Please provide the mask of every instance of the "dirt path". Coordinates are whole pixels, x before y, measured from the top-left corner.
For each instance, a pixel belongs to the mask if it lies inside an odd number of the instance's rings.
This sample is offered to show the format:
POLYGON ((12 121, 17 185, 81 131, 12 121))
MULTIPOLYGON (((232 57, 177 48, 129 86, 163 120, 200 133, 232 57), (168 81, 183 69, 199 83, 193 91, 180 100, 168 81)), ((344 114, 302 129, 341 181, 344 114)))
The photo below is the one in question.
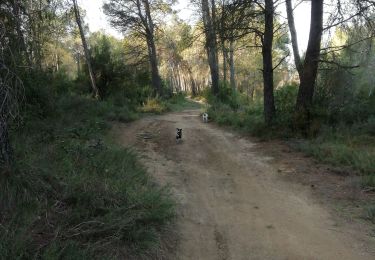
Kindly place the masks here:
POLYGON ((328 208, 315 200, 310 187, 294 182, 290 182, 279 176, 278 169, 272 162, 273 158, 262 155, 257 151, 258 144, 210 124, 203 124, 198 115, 200 110, 190 110, 166 115, 148 117, 128 125, 120 125, 115 128, 115 134, 119 136, 122 144, 133 146, 145 155, 143 159, 150 171, 161 183, 170 185, 178 203, 177 231, 180 238, 175 252, 170 253, 169 259, 191 259, 195 260, 226 259, 346 259, 374 259, 375 241, 357 228, 355 223, 339 223, 328 208), (176 126, 183 128, 183 142, 177 145, 174 139, 176 126))

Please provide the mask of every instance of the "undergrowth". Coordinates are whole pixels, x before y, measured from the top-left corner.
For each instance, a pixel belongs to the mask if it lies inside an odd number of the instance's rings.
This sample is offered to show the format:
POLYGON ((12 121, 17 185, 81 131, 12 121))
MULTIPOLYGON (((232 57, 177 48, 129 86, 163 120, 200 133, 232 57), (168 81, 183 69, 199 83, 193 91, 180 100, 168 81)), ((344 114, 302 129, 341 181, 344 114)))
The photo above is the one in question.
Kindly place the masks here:
POLYGON ((153 98, 148 98, 139 109, 140 112, 145 113, 161 114, 162 113, 172 111, 181 111, 185 109, 189 109, 200 108, 200 105, 196 102, 194 102, 188 99, 187 98, 184 93, 179 93, 167 99, 163 99, 159 97, 153 98))
POLYGON ((137 114, 125 106, 119 107, 108 101, 97 101, 74 95, 68 95, 59 99, 51 108, 47 115, 32 113, 25 116, 24 125, 12 133, 14 150, 16 161, 14 170, 3 172, 0 176, 0 259, 86 259, 90 258, 101 259, 125 258, 131 255, 149 255, 158 247, 161 234, 174 215, 174 206, 167 189, 159 187, 152 180, 131 150, 117 146, 107 136, 111 119, 127 122, 136 118, 137 114))
MULTIPOLYGON (((326 163, 337 166, 349 166, 356 172, 363 175, 363 186, 375 187, 375 142, 375 116, 368 116, 361 120, 351 124, 344 122, 332 124, 336 112, 329 114, 318 105, 319 109, 315 109, 313 117, 310 126, 306 132, 302 134, 294 128, 294 106, 297 93, 297 86, 286 86, 275 91, 276 118, 272 125, 268 126, 264 123, 263 110, 263 103, 262 99, 256 99, 252 101, 248 101, 246 96, 233 92, 230 88, 221 87, 219 94, 215 98, 208 91, 205 96, 209 103, 208 112, 210 119, 221 125, 229 125, 239 130, 264 139, 276 138, 289 139, 298 139, 297 148, 319 160, 326 163)), ((350 117, 358 118, 358 113, 363 118, 363 107, 360 112, 351 111, 351 115, 347 115, 346 121, 350 121, 350 117)))

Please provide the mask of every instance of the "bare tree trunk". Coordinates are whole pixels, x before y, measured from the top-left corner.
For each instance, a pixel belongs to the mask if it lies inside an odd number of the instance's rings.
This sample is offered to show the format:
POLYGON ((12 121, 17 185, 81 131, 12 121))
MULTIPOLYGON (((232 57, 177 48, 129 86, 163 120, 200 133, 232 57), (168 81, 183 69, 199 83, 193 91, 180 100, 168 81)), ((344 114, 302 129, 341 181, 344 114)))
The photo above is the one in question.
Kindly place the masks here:
POLYGON ((266 124, 271 124, 274 118, 275 114, 274 96, 273 69, 272 53, 273 43, 273 25, 274 7, 273 0, 265 0, 265 28, 264 32, 262 48, 263 62, 263 69, 264 91, 264 115, 266 124))
POLYGON ((237 89, 236 88, 235 77, 234 57, 234 51, 233 40, 230 40, 230 44, 229 53, 230 54, 229 58, 230 68, 230 84, 233 90, 237 89))
POLYGON ((178 64, 177 66, 177 78, 179 86, 180 91, 183 91, 183 86, 182 88, 183 83, 181 79, 181 77, 180 68, 178 64))
POLYGON ((216 95, 219 93, 219 71, 218 64, 217 47, 215 27, 214 22, 215 24, 216 17, 215 4, 214 0, 211 0, 211 14, 210 11, 208 0, 202 0, 201 5, 202 3, 203 22, 205 31, 206 39, 206 47, 211 76, 212 85, 211 88, 213 94, 216 95))
POLYGON ((152 77, 152 83, 154 90, 154 94, 157 95, 161 95, 161 81, 158 69, 158 63, 157 58, 156 49, 153 37, 149 36, 151 38, 148 40, 149 44, 149 56, 151 69, 152 77))
POLYGON ((77 55, 77 75, 80 76, 81 70, 80 58, 81 59, 79 52, 77 55))
POLYGON ((19 48, 20 52, 24 52, 24 56, 26 60, 26 62, 30 69, 31 67, 32 69, 32 64, 30 56, 27 50, 27 48, 24 35, 21 28, 22 28, 22 24, 20 1, 14 1, 13 4, 13 12, 15 19, 16 30, 18 35, 19 48))
POLYGON ((55 56, 56 62, 56 67, 55 65, 56 71, 57 73, 59 70, 59 65, 60 59, 59 61, 59 56, 56 52, 55 56))
POLYGON ((154 94, 161 95, 162 89, 161 79, 159 74, 158 67, 158 62, 156 49, 154 35, 154 26, 151 14, 149 2, 148 0, 142 0, 145 9, 147 29, 146 28, 147 45, 148 43, 149 55, 150 62, 152 77, 152 84, 154 88, 154 94))
MULTIPOLYGON (((10 165, 12 161, 12 152, 8 131, 8 122, 9 114, 8 107, 7 96, 10 93, 7 93, 7 89, 4 85, 3 80, 1 77, 2 75, 0 74, 0 101, 3 105, 0 108, 0 168, 8 168, 10 165)), ((4 65, 1 62, 0 60, 0 65, 4 65)))
POLYGON ((88 50, 87 44, 82 26, 81 19, 79 11, 79 8, 77 4, 77 0, 73 0, 73 5, 75 14, 76 22, 79 28, 80 35, 84 51, 84 53, 86 61, 88 68, 91 84, 93 90, 93 94, 95 98, 99 98, 99 92, 95 82, 95 79, 92 68, 90 54, 88 50))
POLYGON ((0 118, 0 168, 7 168, 11 165, 13 152, 12 153, 8 131, 8 125, 5 118, 0 118))
POLYGON ((197 86, 195 80, 194 81, 193 74, 191 68, 189 64, 187 64, 187 69, 189 78, 191 85, 191 90, 192 96, 196 96, 198 94, 197 90, 197 86))
POLYGON ((294 56, 295 63, 297 71, 300 77, 301 77, 303 64, 302 63, 299 52, 297 36, 294 20, 293 9, 291 0, 286 0, 286 7, 288 23, 291 36, 292 45, 294 56))
POLYGON ((223 80, 225 84, 227 81, 227 51, 225 46, 225 42, 223 39, 221 43, 222 47, 223 63, 223 80))
POLYGON ((297 114, 301 112, 307 116, 309 115, 309 111, 312 104, 314 92, 315 85, 318 69, 320 53, 322 33, 323 33, 323 4, 324 0, 314 0, 311 4, 311 19, 309 39, 302 72, 300 79, 300 83, 297 100, 296 109, 297 114))

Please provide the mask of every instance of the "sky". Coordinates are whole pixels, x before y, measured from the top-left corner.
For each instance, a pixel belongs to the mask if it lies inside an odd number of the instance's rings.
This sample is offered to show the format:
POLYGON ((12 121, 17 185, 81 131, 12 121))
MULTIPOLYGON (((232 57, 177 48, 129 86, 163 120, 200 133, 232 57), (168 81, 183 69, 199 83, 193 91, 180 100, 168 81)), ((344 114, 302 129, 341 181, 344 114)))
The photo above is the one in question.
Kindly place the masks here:
MULTIPOLYGON (((91 33, 99 30, 103 30, 107 33, 112 35, 118 38, 122 37, 120 32, 111 27, 103 11, 102 5, 107 0, 78 0, 80 7, 86 10, 86 14, 85 21, 89 26, 91 33)), ((295 18, 295 23, 297 34, 300 51, 301 53, 305 51, 307 46, 308 38, 309 34, 310 12, 310 5, 309 1, 298 5, 294 12, 295 18)), ((193 22, 195 18, 194 17, 194 7, 190 4, 189 0, 180 0, 173 8, 178 12, 179 17, 187 22, 193 22)), ((286 17, 285 6, 281 5, 278 10, 282 17, 286 17)))

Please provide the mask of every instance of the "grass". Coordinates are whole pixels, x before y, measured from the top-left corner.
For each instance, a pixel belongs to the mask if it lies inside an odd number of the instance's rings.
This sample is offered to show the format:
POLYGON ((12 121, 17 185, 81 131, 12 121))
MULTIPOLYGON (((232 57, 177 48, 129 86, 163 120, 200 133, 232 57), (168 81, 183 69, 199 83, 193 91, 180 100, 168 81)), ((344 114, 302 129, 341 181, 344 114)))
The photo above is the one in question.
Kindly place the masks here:
POLYGON ((14 170, 0 174, 0 253, 1 259, 29 259, 33 258, 52 259, 104 259, 123 258, 130 255, 150 255, 158 248, 160 237, 174 216, 174 204, 170 197, 168 190, 156 185, 139 162, 135 153, 114 144, 107 136, 112 120, 127 122, 136 118, 137 114, 125 107, 116 107, 110 102, 103 101, 99 102, 76 96, 66 96, 57 101, 56 108, 49 116, 41 118, 34 115, 28 117, 21 128, 13 134, 16 163, 14 170))
POLYGON ((188 99, 186 97, 184 94, 180 93, 180 94, 173 95, 172 97, 166 100, 164 100, 160 98, 148 98, 144 104, 139 109, 140 112, 145 113, 160 114, 165 112, 174 111, 181 111, 187 109, 196 109, 201 107, 202 106, 198 103, 188 99))
POLYGON ((330 128, 321 131, 319 135, 315 138, 303 141, 298 147, 299 149, 323 162, 337 166, 349 166, 354 170, 363 175, 363 186, 370 186, 375 187, 375 162, 373 158, 375 158, 375 137, 364 132, 360 132, 349 128, 335 130, 330 128))
POLYGON ((275 93, 275 99, 277 110, 277 118, 272 127, 269 127, 264 124, 263 111, 263 105, 261 101, 248 102, 240 95, 228 94, 223 101, 219 98, 215 98, 208 96, 207 100, 211 103, 208 112, 211 119, 220 125, 227 125, 239 130, 264 139, 280 138, 284 139, 295 138, 300 139, 296 148, 306 153, 321 161, 332 165, 349 167, 363 176, 363 186, 368 187, 375 187, 375 123, 375 119, 371 116, 367 122, 333 127, 325 125, 318 120, 313 122, 308 132, 308 138, 304 137, 293 129, 293 118, 295 90, 291 87, 287 87, 283 90, 277 90, 275 93))
POLYGON ((366 214, 365 218, 375 224, 375 205, 374 205, 367 207, 366 214))

